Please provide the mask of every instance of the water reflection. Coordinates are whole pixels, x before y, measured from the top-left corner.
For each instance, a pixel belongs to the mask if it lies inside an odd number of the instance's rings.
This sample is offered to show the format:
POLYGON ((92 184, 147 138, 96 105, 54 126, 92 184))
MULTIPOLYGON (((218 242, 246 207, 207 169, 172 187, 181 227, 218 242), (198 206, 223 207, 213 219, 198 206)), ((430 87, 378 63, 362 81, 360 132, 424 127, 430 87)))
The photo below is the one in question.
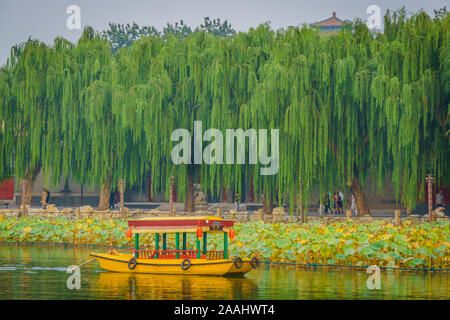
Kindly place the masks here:
POLYGON ((267 268, 265 264, 242 277, 163 275, 113 273, 101 270, 96 262, 85 265, 81 268, 81 290, 69 290, 66 285, 68 274, 65 269, 71 265, 77 265, 89 259, 89 248, 0 246, 0 299, 166 299, 183 300, 216 299, 220 300, 261 299, 377 299, 450 299, 450 273, 444 273, 388 271, 381 270, 381 290, 369 290, 366 285, 368 274, 363 270, 348 270, 341 269, 274 267, 267 268))
POLYGON ((259 291, 259 299, 280 299, 291 300, 314 299, 337 299, 342 300, 355 299, 450 299, 450 275, 446 273, 392 271, 382 270, 381 275, 381 290, 370 290, 367 286, 368 275, 364 269, 359 270, 327 268, 311 268, 271 267, 270 270, 264 269, 253 270, 247 277, 257 280, 259 291))
POLYGON ((173 299, 178 300, 201 299, 244 299, 253 296, 257 296, 257 284, 252 280, 245 277, 192 276, 174 275, 164 275, 132 274, 105 272, 99 274, 97 287, 101 290, 101 295, 109 297, 113 296, 123 299, 173 299), (121 292, 126 294, 122 296, 117 296, 121 292))

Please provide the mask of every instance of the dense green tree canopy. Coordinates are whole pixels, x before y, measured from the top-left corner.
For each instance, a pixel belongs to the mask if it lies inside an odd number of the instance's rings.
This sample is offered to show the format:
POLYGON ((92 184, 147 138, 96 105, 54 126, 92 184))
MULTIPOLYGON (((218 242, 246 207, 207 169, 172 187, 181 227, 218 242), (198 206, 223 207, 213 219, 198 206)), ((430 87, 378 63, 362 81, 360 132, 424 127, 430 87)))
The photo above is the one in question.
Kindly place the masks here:
POLYGON ((311 188, 318 185, 323 191, 334 186, 348 184, 356 194, 370 174, 375 176, 379 187, 389 177, 405 205, 416 203, 426 172, 434 173, 440 181, 449 181, 449 135, 450 19, 448 13, 432 19, 424 11, 407 18, 404 10, 386 14, 384 33, 371 33, 363 23, 354 23, 351 28, 334 36, 327 37, 308 27, 273 30, 266 24, 231 37, 200 32, 191 33, 185 37, 156 35, 141 37, 130 46, 124 45, 113 55, 111 44, 88 27, 76 46, 58 37, 51 47, 34 40, 13 48, 9 62, 0 69, 0 176, 14 175, 22 177, 38 165, 56 182, 60 176, 70 174, 79 181, 93 185, 124 178, 132 185, 142 185, 146 172, 151 171, 152 190, 167 192, 173 174, 181 195, 186 191, 189 175, 201 176, 203 188, 216 192, 223 186, 241 188, 243 182, 253 178, 256 193, 274 196, 276 191, 293 196, 301 190, 305 205, 311 188), (192 133, 195 120, 202 121, 203 130, 217 128, 225 135, 225 129, 280 129, 280 159, 278 175, 260 176, 260 165, 247 164, 173 165, 171 158, 173 143, 170 136, 175 128, 186 128, 192 133))
POLYGON ((169 23, 159 32, 154 26, 146 26, 140 27, 135 22, 132 24, 127 24, 109 23, 109 28, 101 33, 102 37, 103 38, 111 42, 112 48, 114 53, 121 48, 130 46, 137 40, 142 37, 159 36, 166 38, 170 36, 174 36, 184 38, 193 32, 205 32, 216 36, 229 37, 234 36, 236 32, 226 19, 222 24, 220 18, 211 20, 209 17, 204 17, 204 22, 197 27, 193 31, 191 27, 184 24, 183 19, 173 24, 169 23))
POLYGON ((131 24, 125 24, 109 23, 109 29, 102 32, 102 37, 110 41, 114 52, 123 47, 128 47, 132 45, 134 41, 135 41, 141 37, 146 37, 154 35, 159 36, 159 32, 154 26, 148 26, 140 27, 135 23, 131 24))

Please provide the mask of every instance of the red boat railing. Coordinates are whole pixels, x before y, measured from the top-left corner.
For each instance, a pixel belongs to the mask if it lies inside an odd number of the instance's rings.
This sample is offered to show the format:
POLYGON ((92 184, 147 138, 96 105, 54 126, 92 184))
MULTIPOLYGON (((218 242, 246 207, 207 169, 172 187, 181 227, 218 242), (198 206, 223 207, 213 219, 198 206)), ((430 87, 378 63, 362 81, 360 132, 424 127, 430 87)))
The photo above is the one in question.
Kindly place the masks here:
POLYGON ((223 259, 224 257, 224 251, 207 251, 206 258, 206 259, 213 260, 223 259))
POLYGON ((197 254, 197 250, 153 250, 149 249, 151 250, 138 250, 138 258, 145 259, 159 258, 166 259, 173 259, 177 258, 177 252, 178 254, 178 258, 184 258, 195 259, 197 254))
MULTIPOLYGON (((193 259, 197 258, 197 250, 160 250, 144 249, 134 251, 137 252, 137 258, 144 259, 151 259, 155 258, 168 259, 177 259, 175 258, 184 259, 193 259)), ((201 254, 201 258, 205 258, 209 260, 216 260, 224 258, 224 251, 207 251, 206 255, 201 254)))

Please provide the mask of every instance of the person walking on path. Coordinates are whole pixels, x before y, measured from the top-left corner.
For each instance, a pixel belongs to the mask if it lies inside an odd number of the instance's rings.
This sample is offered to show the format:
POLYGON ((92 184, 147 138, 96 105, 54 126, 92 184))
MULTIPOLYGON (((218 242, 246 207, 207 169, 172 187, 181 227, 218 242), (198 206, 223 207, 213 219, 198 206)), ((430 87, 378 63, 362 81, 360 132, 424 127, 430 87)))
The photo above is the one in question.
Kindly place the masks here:
POLYGON ((334 214, 337 215, 339 211, 339 197, 338 193, 335 193, 333 199, 333 204, 334 214))
POLYGON ((327 215, 329 213, 331 213, 330 202, 329 193, 324 195, 324 214, 327 215))
POLYGON ((341 201, 345 200, 344 199, 344 194, 339 190, 338 189, 338 192, 340 200, 341 201))
POLYGON ((41 197, 42 209, 44 209, 45 210, 47 206, 50 199, 50 192, 45 188, 43 188, 43 191, 41 197))
POLYGON ((351 198, 351 209, 352 213, 353 211, 355 212, 355 216, 357 216, 358 215, 356 206, 355 199, 354 195, 352 193, 351 198))
POLYGON ((238 211, 239 211, 239 195, 237 192, 235 195, 235 200, 234 198, 235 204, 235 210, 238 211))
POLYGON ((437 208, 441 207, 445 207, 444 199, 444 195, 442 190, 440 190, 436 195, 436 206, 437 208))
POLYGON ((115 205, 115 192, 113 191, 111 191, 109 202, 109 207, 110 209, 114 209, 115 205))
POLYGON ((340 213, 343 214, 343 205, 344 195, 340 190, 339 188, 338 192, 339 198, 339 205, 340 213))

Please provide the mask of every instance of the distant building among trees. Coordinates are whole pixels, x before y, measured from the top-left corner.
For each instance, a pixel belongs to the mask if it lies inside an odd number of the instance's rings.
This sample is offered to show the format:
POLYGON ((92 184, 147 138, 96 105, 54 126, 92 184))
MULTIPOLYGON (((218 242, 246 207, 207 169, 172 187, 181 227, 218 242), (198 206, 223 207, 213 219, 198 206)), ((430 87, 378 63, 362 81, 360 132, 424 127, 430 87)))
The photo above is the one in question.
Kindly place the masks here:
POLYGON ((344 21, 340 19, 336 16, 336 12, 333 12, 331 17, 327 19, 317 22, 310 24, 311 27, 317 27, 321 33, 338 33, 341 29, 344 24, 344 21))

